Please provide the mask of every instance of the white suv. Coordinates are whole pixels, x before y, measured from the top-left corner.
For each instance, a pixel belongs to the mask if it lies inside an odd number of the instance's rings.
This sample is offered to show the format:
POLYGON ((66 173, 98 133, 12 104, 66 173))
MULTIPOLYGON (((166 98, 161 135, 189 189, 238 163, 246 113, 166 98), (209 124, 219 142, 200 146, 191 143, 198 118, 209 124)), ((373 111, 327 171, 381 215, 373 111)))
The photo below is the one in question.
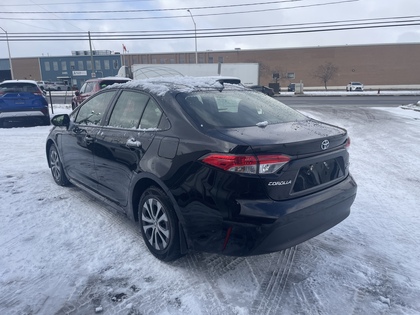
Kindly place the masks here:
POLYGON ((364 85, 362 83, 358 82, 349 82, 349 83, 346 87, 346 91, 363 91, 364 89, 364 85))

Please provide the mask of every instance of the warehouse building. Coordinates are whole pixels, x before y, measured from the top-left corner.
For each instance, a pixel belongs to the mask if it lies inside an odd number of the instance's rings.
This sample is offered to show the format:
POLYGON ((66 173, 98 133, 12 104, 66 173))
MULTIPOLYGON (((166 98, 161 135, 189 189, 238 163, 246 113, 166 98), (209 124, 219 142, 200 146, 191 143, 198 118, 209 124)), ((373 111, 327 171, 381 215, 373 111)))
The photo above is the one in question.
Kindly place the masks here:
MULTIPOLYGON (((259 63, 259 83, 264 86, 277 81, 283 88, 292 82, 302 82, 307 87, 322 87, 323 83, 313 75, 320 66, 330 63, 338 69, 335 77, 328 82, 329 87, 342 89, 351 81, 360 81, 368 88, 420 88, 420 44, 383 44, 375 45, 316 47, 248 50, 238 48, 231 50, 197 52, 197 63, 259 63)), ((14 75, 16 79, 29 79, 49 81, 68 80, 80 87, 83 82, 91 77, 114 76, 122 65, 131 66, 135 64, 189 64, 196 63, 196 52, 153 53, 141 54, 132 53, 128 54, 120 54, 109 51, 94 51, 91 57, 89 51, 83 51, 67 56, 56 56, 24 58, 12 58, 14 75)), ((10 67, 7 59, 0 59, 0 80, 5 79, 5 74, 10 67)))

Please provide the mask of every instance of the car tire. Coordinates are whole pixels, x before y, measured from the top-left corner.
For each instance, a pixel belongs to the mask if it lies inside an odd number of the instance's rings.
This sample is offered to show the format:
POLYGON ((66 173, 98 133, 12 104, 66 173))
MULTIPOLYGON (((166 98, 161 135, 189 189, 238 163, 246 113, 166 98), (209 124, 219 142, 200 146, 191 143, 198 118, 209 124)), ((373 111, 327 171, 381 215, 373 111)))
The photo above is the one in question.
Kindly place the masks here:
POLYGON ((50 146, 49 153, 49 164, 53 178, 56 183, 61 186, 65 186, 69 185, 69 181, 66 175, 65 175, 61 160, 57 149, 55 145, 54 144, 50 146))
POLYGON ((152 186, 143 193, 139 203, 138 211, 138 215, 141 232, 144 240, 151 253, 157 258, 167 262, 175 260, 181 256, 180 247, 180 240, 179 235, 178 220, 172 205, 167 195, 160 189, 152 186))

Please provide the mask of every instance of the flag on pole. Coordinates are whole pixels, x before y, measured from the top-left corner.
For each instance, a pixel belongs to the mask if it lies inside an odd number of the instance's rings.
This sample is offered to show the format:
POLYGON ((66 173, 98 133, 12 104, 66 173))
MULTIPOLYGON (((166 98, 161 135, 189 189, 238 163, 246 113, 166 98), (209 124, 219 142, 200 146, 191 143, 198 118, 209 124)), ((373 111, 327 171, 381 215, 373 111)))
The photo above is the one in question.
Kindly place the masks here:
POLYGON ((122 43, 123 51, 123 52, 127 52, 126 46, 123 44, 122 43))

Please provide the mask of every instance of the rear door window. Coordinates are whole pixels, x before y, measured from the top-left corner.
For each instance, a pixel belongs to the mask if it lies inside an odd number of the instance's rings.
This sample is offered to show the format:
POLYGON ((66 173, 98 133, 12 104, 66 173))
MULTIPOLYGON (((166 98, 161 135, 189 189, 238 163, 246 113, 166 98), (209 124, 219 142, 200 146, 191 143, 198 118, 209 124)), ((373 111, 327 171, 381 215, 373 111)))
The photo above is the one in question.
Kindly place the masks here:
POLYGON ((123 128, 138 128, 140 121, 141 116, 144 110, 149 99, 149 96, 145 94, 129 91, 123 91, 117 101, 114 107, 109 120, 108 126, 123 128))

